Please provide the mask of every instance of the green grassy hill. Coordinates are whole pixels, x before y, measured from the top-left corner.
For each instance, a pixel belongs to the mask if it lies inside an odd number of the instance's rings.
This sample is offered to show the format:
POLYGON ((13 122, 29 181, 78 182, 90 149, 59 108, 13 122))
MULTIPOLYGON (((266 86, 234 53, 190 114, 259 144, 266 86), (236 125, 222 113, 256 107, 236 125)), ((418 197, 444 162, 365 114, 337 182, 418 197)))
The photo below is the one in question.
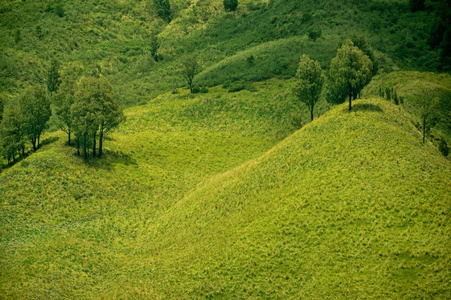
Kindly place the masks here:
POLYGON ((0 3, 0 95, 11 100, 29 84, 45 84, 51 58, 57 58, 62 64, 62 73, 77 76, 99 72, 103 73, 112 84, 121 103, 127 107, 145 103, 151 98, 185 84, 180 74, 181 63, 187 56, 196 56, 202 64, 204 71, 197 80, 198 84, 210 86, 240 80, 253 81, 276 77, 290 77, 294 74, 300 55, 304 53, 321 62, 322 68, 327 68, 339 43, 352 34, 363 36, 374 50, 381 70, 412 69, 436 70, 444 67, 440 62, 436 51, 431 51, 427 45, 436 1, 427 1, 427 10, 411 14, 407 0, 325 1, 240 0, 237 12, 225 13, 221 0, 171 1, 173 20, 168 24, 158 17, 150 1, 99 1, 95 0, 47 1, 40 0, 24 1, 7 0, 0 3), (155 62, 150 55, 151 35, 157 35, 161 42, 159 62, 155 62), (310 31, 321 32, 321 36, 315 42, 307 37, 310 31), (255 58, 254 65, 248 66, 244 60, 251 56, 255 58))
POLYGON ((126 110, 128 119, 107 143, 106 158, 83 163, 65 143, 65 136, 59 133, 48 136, 46 145, 37 152, 0 175, 1 213, 1 250, 0 294, 6 298, 98 298, 288 298, 369 297, 396 298, 429 297, 448 298, 450 294, 450 233, 449 212, 451 201, 450 163, 430 143, 422 144, 420 134, 403 111, 387 101, 372 99, 356 101, 353 113, 348 113, 345 106, 338 106, 292 135, 291 112, 298 112, 290 101, 283 101, 289 83, 272 81, 257 84, 257 92, 242 91, 228 94, 218 87, 204 95, 192 97, 184 93, 162 95, 146 105, 126 110))

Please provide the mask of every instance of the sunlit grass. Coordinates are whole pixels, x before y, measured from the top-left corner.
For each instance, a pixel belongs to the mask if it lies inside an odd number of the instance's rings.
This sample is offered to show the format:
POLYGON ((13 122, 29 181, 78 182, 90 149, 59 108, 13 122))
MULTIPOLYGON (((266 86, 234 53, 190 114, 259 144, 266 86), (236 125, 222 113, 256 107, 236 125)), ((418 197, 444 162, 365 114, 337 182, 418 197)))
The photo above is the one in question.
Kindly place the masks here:
POLYGON ((345 106, 338 106, 296 132, 291 122, 292 114, 308 115, 292 103, 289 94, 291 82, 272 80, 255 84, 256 92, 226 93, 222 87, 211 88, 209 93, 192 96, 182 89, 176 94, 163 94, 145 105, 128 109, 126 122, 105 142, 105 158, 86 162, 75 155, 76 150, 65 145, 66 135, 54 132, 50 143, 0 175, 1 216, 0 221, 0 292, 4 298, 169 298, 343 298, 449 297, 450 263, 450 226, 448 218, 451 192, 449 161, 443 158, 431 143, 422 144, 419 133, 403 110, 387 101, 372 99, 355 101, 353 112, 348 113, 345 106))

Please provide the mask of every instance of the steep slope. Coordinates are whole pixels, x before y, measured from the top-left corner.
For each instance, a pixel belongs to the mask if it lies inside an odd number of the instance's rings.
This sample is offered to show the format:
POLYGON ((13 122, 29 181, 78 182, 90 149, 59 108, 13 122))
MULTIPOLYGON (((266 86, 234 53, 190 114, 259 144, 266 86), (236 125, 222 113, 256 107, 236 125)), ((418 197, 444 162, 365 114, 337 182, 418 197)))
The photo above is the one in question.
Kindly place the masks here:
POLYGON ((139 236, 142 261, 151 256, 153 268, 147 274, 143 271, 135 273, 138 288, 147 287, 168 298, 206 298, 214 296, 220 298, 357 298, 449 298, 451 274, 450 212, 451 204, 451 170, 449 161, 443 158, 431 144, 422 144, 419 133, 399 108, 385 101, 371 99, 357 101, 352 113, 347 113, 345 106, 339 106, 295 133, 259 158, 231 171, 208 180, 187 196, 139 236))

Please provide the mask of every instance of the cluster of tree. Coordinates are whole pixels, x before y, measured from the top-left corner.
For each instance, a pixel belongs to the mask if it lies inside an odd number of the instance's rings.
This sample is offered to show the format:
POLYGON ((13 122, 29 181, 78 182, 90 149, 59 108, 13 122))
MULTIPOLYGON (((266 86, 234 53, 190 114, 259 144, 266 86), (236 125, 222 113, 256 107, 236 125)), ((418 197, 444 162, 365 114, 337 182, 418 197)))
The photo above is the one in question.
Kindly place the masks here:
POLYGON ((70 76, 66 76, 62 82, 58 92, 54 97, 55 111, 60 123, 60 129, 68 134, 68 144, 71 145, 71 135, 75 135, 75 142, 79 156, 81 149, 86 160, 90 154, 90 149, 92 149, 92 157, 101 157, 103 153, 103 143, 105 135, 119 125, 125 118, 122 110, 115 98, 113 92, 112 87, 104 76, 82 78, 77 84, 70 76))
POLYGON ((293 93, 299 101, 307 106, 310 112, 311 120, 313 120, 314 107, 319 100, 325 82, 328 84, 327 101, 334 104, 344 103, 349 98, 349 112, 352 108, 352 100, 357 98, 364 86, 368 84, 377 71, 377 67, 372 52, 363 38, 353 37, 344 42, 338 49, 336 55, 332 60, 328 76, 326 77, 323 73, 319 62, 312 60, 306 55, 302 55, 296 75, 297 79, 297 83, 293 90, 293 93))
POLYGON ((0 125, 0 153, 8 162, 15 161, 17 155, 25 156, 26 142, 30 141, 34 152, 39 147, 41 134, 46 129, 47 123, 51 115, 50 101, 44 88, 40 86, 28 87, 18 99, 18 105, 8 108, 3 112, 0 125))
POLYGON ((393 100, 393 101, 396 105, 403 104, 404 102, 404 97, 399 95, 398 94, 396 90, 392 87, 393 88, 388 88, 388 87, 384 89, 381 87, 379 87, 379 96, 382 98, 384 98, 390 101, 393 100))
POLYGON ((26 153, 26 143, 30 141, 33 151, 37 150, 40 144, 40 139, 43 132, 47 127, 47 123, 52 115, 51 102, 53 102, 55 112, 61 129, 68 134, 68 144, 71 145, 71 135, 75 136, 75 141, 79 155, 82 148, 84 158, 87 159, 91 148, 93 157, 101 157, 103 152, 103 142, 105 135, 119 125, 125 118, 122 110, 115 98, 111 86, 105 77, 86 77, 77 82, 69 76, 65 76, 64 80, 60 80, 59 69, 59 62, 52 61, 48 76, 47 87, 48 92, 41 86, 28 87, 18 99, 17 105, 10 105, 4 112, 4 103, 0 98, 0 153, 8 162, 15 161, 17 156, 25 157, 26 153))

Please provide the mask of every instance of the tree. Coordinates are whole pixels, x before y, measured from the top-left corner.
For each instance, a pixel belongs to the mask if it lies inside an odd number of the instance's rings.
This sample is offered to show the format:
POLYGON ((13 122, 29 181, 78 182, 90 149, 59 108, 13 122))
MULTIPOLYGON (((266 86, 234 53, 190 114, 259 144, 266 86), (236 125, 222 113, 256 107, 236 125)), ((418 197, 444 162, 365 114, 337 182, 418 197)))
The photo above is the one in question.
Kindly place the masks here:
POLYGON ((193 93, 193 89, 194 85, 193 84, 194 78, 200 71, 201 70, 198 62, 197 59, 193 58, 194 57, 189 57, 183 62, 183 66, 182 73, 187 82, 188 85, 191 93, 193 93))
POLYGON ((431 100, 430 98, 423 96, 420 100, 420 114, 422 127, 423 143, 425 143, 425 139, 426 135, 430 132, 430 130, 437 120, 437 110, 439 102, 439 98, 434 98, 431 100))
POLYGON ((238 0, 223 0, 223 4, 226 11, 235 11, 238 5, 238 0))
POLYGON ((10 164, 11 160, 15 162, 17 152, 25 156, 25 142, 23 128, 22 123, 20 117, 20 112, 17 107, 13 107, 8 109, 4 112, 4 116, 2 121, 0 124, 0 153, 10 164))
POLYGON ((337 50, 337 54, 332 60, 329 75, 329 89, 333 90, 328 94, 336 96, 330 102, 339 102, 340 100, 344 102, 345 98, 342 97, 345 96, 349 99, 349 112, 352 108, 352 99, 356 99, 358 95, 365 85, 368 84, 372 76, 371 70, 373 65, 370 59, 359 48, 355 47, 351 40, 346 40, 342 46, 337 50))
POLYGON ((297 71, 296 76, 298 80, 294 89, 293 88, 293 92, 298 100, 303 103, 307 106, 310 112, 311 120, 313 120, 314 116, 313 114, 315 105, 320 98, 324 80, 324 77, 319 62, 311 59, 307 55, 303 54, 301 58, 297 71))
POLYGON ((350 40, 354 43, 354 47, 355 46, 361 50, 365 55, 367 55, 373 64, 372 70, 371 71, 373 76, 377 74, 378 70, 378 64, 376 60, 373 52, 369 45, 367 43, 364 37, 355 35, 351 35, 350 40))
POLYGON ((99 87, 100 87, 99 91, 102 96, 98 98, 101 109, 99 121, 99 148, 98 157, 101 158, 103 151, 103 142, 104 136, 118 126, 121 122, 125 121, 125 117, 121 108, 115 98, 113 92, 112 87, 104 76, 100 78, 99 87))
POLYGON ((101 157, 103 152, 103 140, 105 135, 119 125, 125 118, 122 111, 115 98, 111 86, 105 77, 89 77, 81 80, 77 88, 74 101, 71 107, 72 125, 76 137, 78 153, 81 145, 83 149, 84 158, 88 159, 89 148, 92 147, 92 156, 96 157, 97 136, 99 139, 99 148, 98 157, 101 157))
POLYGON ((451 65, 451 2, 447 0, 440 0, 440 1, 435 12, 435 16, 431 28, 429 40, 429 43, 433 49, 437 48, 441 59, 442 64, 441 68, 444 70, 449 70, 451 65))
POLYGON ((59 75, 60 64, 56 59, 52 59, 50 67, 48 73, 48 78, 47 83, 48 91, 49 91, 51 95, 53 92, 57 92, 59 87, 61 83, 60 74, 59 75))
POLYGON ((19 104, 21 120, 24 130, 26 136, 33 145, 33 152, 39 147, 40 137, 46 126, 51 114, 50 102, 44 89, 39 86, 27 88, 19 99, 19 104))
POLYGON ((155 62, 158 62, 159 58, 158 51, 160 46, 160 42, 157 36, 156 35, 152 35, 150 42, 150 51, 153 58, 155 62))
POLYGON ((55 106, 55 112, 58 118, 59 122, 59 128, 63 131, 68 134, 68 145, 71 146, 72 119, 71 114, 71 107, 74 102, 75 96, 76 86, 76 82, 70 76, 66 76, 63 80, 57 93, 54 97, 53 102, 55 106))
POLYGON ((166 21, 169 22, 171 21, 171 9, 169 0, 153 0, 153 3, 159 17, 160 17, 166 21))

